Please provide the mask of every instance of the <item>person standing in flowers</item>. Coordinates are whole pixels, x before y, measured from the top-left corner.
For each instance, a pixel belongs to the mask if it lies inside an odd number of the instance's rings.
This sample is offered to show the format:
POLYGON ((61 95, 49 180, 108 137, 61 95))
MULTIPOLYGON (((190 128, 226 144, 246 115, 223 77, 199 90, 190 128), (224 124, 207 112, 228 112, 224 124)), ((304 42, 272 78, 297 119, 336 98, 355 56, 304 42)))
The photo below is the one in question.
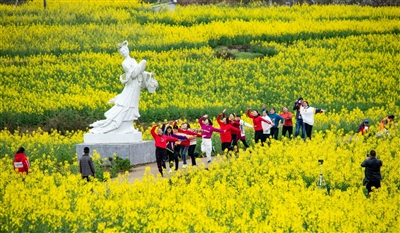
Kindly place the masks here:
MULTIPOLYGON (((197 142, 197 137, 201 137, 202 135, 195 130, 194 129, 190 129, 190 127, 189 123, 185 122, 183 124, 182 122, 180 129, 179 127, 178 132, 193 136, 189 139, 188 137, 187 141, 189 141, 188 146, 189 144, 188 151, 188 156, 191 156, 192 166, 196 166, 196 156, 195 149, 197 142)), ((183 142, 186 143, 188 142, 183 142)))
POLYGON ((290 139, 293 133, 293 132, 292 113, 287 110, 289 109, 285 106, 283 106, 282 109, 283 112, 279 115, 284 119, 284 121, 282 129, 282 136, 285 137, 288 132, 288 136, 290 139))
POLYGON ((26 156, 25 155, 25 151, 24 147, 20 147, 16 153, 14 157, 14 161, 13 162, 14 166, 14 170, 19 172, 20 173, 24 173, 29 174, 30 164, 26 156))
POLYGON ((155 153, 158 169, 162 176, 163 176, 163 167, 165 170, 166 166, 165 163, 165 159, 167 155, 167 143, 170 142, 177 142, 179 139, 169 136, 163 134, 163 131, 161 127, 157 130, 157 134, 155 131, 158 125, 157 124, 152 127, 151 131, 150 131, 155 141, 155 145, 156 149, 155 153))
POLYGON ((281 122, 282 124, 284 123, 284 119, 279 115, 276 112, 275 108, 270 108, 269 113, 268 115, 271 120, 271 121, 273 125, 270 130, 271 132, 271 136, 276 140, 278 140, 279 130, 281 126, 281 122))
POLYGON ((300 112, 303 122, 306 133, 306 135, 310 140, 312 135, 312 130, 314 122, 315 114, 317 113, 321 113, 326 112, 326 111, 322 109, 316 108, 309 106, 308 102, 304 100, 300 109, 300 112))
POLYGON ((85 180, 89 181, 89 176, 95 176, 95 168, 92 159, 89 155, 90 150, 88 147, 84 147, 83 153, 84 152, 83 156, 80 158, 79 163, 80 171, 82 178, 83 179, 87 179, 85 180))
MULTIPOLYGON (((182 158, 183 164, 183 168, 186 168, 187 166, 187 154, 190 147, 191 140, 196 138, 198 134, 189 130, 188 129, 187 123, 182 123, 180 129, 177 125, 176 126, 177 122, 176 120, 174 123, 174 128, 175 130, 175 126, 179 134, 182 134, 187 136, 187 139, 181 142, 180 145, 180 151, 179 151, 182 158)), ((192 162, 193 164, 193 159, 192 162)))
POLYGON ((296 111, 296 126, 294 136, 295 137, 299 136, 301 129, 301 138, 305 138, 305 130, 302 117, 300 113, 300 109, 302 105, 303 101, 303 99, 301 96, 294 104, 293 110, 296 111))
POLYGON ((381 182, 382 176, 381 178, 380 168, 383 166, 382 161, 376 158, 376 152, 373 150, 371 150, 366 159, 362 162, 361 166, 366 168, 365 169, 365 175, 364 182, 363 182, 367 189, 369 194, 372 190, 372 187, 379 188, 381 187, 381 182))
POLYGON ((202 132, 202 136, 201 151, 206 154, 207 159, 208 163, 211 163, 211 159, 212 145, 212 139, 211 139, 213 132, 216 132, 223 133, 227 131, 219 129, 213 127, 212 125, 212 121, 209 119, 207 114, 199 118, 199 123, 201 127, 202 132))
POLYGON ((231 146, 232 139, 232 135, 236 134, 234 133, 238 133, 242 132, 231 124, 230 120, 226 118, 225 113, 225 108, 222 113, 218 114, 217 119, 217 121, 220 127, 220 129, 226 131, 220 133, 221 144, 221 148, 224 153, 225 150, 232 151, 233 151, 234 148, 232 144, 231 146), (221 122, 221 116, 223 117, 221 122))
POLYGON ((248 108, 247 111, 247 116, 251 118, 253 121, 253 122, 255 133, 254 137, 255 143, 257 143, 263 139, 263 133, 262 122, 272 125, 272 122, 264 119, 262 118, 257 110, 255 110, 252 112, 251 113, 251 108, 248 108))
POLYGON ((140 89, 147 87, 150 92, 154 92, 158 85, 157 81, 153 78, 153 74, 145 71, 146 64, 146 60, 143 60, 139 63, 129 55, 128 42, 124 41, 123 43, 118 44, 120 54, 125 58, 122 64, 125 73, 120 76, 120 82, 125 85, 122 93, 112 99, 107 103, 114 104, 114 106, 104 114, 107 119, 94 122, 94 123, 88 126, 92 127, 89 133, 98 134, 114 133, 119 134, 133 133, 138 131, 133 127, 133 121, 138 119, 140 117, 139 110, 140 89))
MULTIPOLYGON (((166 148, 167 152, 166 156, 168 157, 169 163, 169 168, 170 166, 169 172, 172 172, 172 168, 174 167, 174 161, 175 163, 175 170, 178 170, 179 162, 178 153, 180 153, 175 151, 176 144, 180 141, 176 142, 168 141, 167 142, 166 148)), ((174 134, 173 130, 171 125, 166 126, 166 124, 163 124, 161 128, 164 134, 165 135, 176 138, 180 140, 186 140, 186 136, 174 134)), ((164 157, 164 161, 168 160, 165 158, 164 157)))
POLYGON ((369 128, 369 120, 367 119, 365 120, 360 124, 362 125, 359 125, 357 132, 358 132, 364 135, 364 134, 368 132, 369 128))
POLYGON ((244 127, 254 128, 253 127, 253 126, 246 122, 241 119, 241 114, 237 114, 236 117, 237 120, 239 121, 240 125, 241 134, 240 135, 239 140, 242 141, 243 144, 245 148, 248 148, 249 146, 246 141, 246 136, 244 127))
MULTIPOLYGON (((230 130, 231 136, 231 143, 232 149, 235 149, 235 146, 238 153, 239 151, 238 144, 238 140, 240 136, 240 123, 236 118, 235 114, 233 113, 232 112, 229 116, 229 122, 233 127, 237 129, 238 130, 230 130)), ((223 112, 223 115, 225 115, 225 112, 223 112)))
MULTIPOLYGON (((273 125, 265 122, 261 122, 263 131, 263 136, 261 141, 263 146, 266 141, 268 140, 268 144, 270 144, 271 129, 273 125)), ((269 116, 268 115, 266 110, 264 110, 262 111, 262 115, 261 117, 266 120, 272 122, 269 116)))

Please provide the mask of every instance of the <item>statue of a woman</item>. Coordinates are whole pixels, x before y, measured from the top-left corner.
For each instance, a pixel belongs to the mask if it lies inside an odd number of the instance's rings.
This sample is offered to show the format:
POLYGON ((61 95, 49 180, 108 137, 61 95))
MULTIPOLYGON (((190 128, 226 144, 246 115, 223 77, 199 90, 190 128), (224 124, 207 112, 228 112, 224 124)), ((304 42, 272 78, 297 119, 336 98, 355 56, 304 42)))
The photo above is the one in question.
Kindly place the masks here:
POLYGON ((145 72, 146 60, 143 60, 139 63, 129 55, 128 42, 124 41, 123 43, 118 44, 120 54, 125 58, 122 64, 125 73, 120 76, 120 82, 126 85, 121 93, 109 101, 109 103, 114 103, 113 107, 105 113, 106 120, 97 121, 90 125, 91 128, 90 133, 95 134, 103 134, 110 133, 121 134, 138 132, 133 125, 133 121, 138 119, 140 117, 139 110, 140 89, 147 87, 150 92, 154 92, 158 85, 157 81, 153 77, 153 73, 145 72))

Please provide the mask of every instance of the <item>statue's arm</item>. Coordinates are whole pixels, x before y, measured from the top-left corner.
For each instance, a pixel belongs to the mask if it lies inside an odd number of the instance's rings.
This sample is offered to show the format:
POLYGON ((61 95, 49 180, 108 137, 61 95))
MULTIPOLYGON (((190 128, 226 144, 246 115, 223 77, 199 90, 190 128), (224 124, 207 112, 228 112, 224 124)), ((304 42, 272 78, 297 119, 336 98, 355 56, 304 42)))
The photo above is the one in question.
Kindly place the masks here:
POLYGON ((130 69, 129 70, 127 73, 127 77, 134 78, 135 78, 140 74, 144 72, 146 65, 146 60, 142 60, 140 63, 134 66, 130 69), (128 75, 129 73, 129 77, 128 75))

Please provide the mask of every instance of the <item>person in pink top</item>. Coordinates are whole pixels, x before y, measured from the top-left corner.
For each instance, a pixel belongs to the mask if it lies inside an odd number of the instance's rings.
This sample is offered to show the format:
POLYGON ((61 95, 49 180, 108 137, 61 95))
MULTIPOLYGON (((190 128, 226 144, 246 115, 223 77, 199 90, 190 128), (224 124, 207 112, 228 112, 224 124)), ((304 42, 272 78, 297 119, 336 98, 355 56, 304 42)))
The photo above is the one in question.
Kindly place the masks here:
POLYGON ((282 132, 282 136, 284 136, 285 137, 287 132, 288 132, 288 136, 290 139, 293 133, 293 126, 292 117, 292 113, 287 110, 289 109, 285 106, 283 106, 282 109, 283 112, 280 115, 284 120, 282 132))
POLYGON ((199 123, 201 127, 202 133, 202 138, 201 151, 206 154, 208 162, 209 163, 211 163, 212 142, 211 138, 213 133, 213 132, 217 132, 222 133, 220 132, 225 132, 225 130, 218 129, 213 127, 212 125, 212 121, 209 119, 207 114, 199 118, 199 123))
POLYGON ((263 133, 262 122, 265 122, 272 125, 272 122, 269 121, 262 118, 257 110, 255 110, 252 112, 251 113, 251 108, 248 108, 247 112, 247 116, 251 118, 252 118, 255 132, 255 143, 257 143, 262 140, 263 136, 263 133))

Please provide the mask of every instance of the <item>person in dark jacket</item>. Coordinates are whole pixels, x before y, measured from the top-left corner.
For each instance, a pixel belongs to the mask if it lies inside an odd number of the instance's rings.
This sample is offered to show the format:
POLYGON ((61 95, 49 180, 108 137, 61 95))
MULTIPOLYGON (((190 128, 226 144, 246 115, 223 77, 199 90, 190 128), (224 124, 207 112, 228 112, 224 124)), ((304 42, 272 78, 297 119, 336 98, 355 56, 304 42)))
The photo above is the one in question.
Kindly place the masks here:
POLYGON ((89 155, 90 149, 87 147, 84 148, 84 153, 80 160, 79 164, 80 168, 80 172, 82 176, 82 178, 87 180, 88 182, 89 180, 89 176, 95 176, 95 170, 92 159, 89 155))
POLYGON ((369 120, 368 119, 364 120, 361 124, 362 125, 359 125, 357 132, 361 132, 363 134, 367 133, 369 129, 369 120))
POLYGON ((294 137, 296 138, 300 133, 300 129, 301 131, 301 138, 305 138, 305 130, 302 117, 300 113, 300 107, 301 107, 303 102, 303 98, 301 96, 294 104, 293 110, 296 111, 296 125, 294 137))
POLYGON ((371 150, 366 159, 362 162, 361 167, 365 167, 365 171, 364 186, 365 184, 369 194, 372 191, 372 187, 379 188, 381 187, 381 176, 380 169, 382 165, 382 161, 376 158, 376 152, 373 150, 371 150))

